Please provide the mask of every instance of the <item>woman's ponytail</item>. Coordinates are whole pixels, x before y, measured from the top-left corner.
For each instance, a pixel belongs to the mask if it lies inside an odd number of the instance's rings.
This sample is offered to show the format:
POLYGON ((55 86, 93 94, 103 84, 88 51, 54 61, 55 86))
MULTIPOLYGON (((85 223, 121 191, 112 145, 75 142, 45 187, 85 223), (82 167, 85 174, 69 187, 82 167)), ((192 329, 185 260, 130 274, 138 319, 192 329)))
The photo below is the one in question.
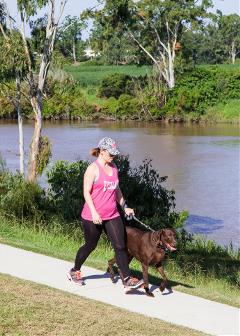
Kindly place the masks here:
POLYGON ((100 153, 100 148, 96 147, 98 148, 95 148, 91 149, 90 154, 93 156, 98 157, 100 153))

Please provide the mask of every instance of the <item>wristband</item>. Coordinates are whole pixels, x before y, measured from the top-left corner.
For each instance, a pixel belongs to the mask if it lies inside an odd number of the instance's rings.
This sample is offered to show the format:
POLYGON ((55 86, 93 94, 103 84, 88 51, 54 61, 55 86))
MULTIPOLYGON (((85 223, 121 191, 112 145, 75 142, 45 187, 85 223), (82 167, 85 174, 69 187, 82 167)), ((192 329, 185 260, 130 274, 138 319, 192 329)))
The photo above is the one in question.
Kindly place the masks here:
POLYGON ((122 206, 121 206, 123 211, 127 208, 129 207, 124 199, 122 206))

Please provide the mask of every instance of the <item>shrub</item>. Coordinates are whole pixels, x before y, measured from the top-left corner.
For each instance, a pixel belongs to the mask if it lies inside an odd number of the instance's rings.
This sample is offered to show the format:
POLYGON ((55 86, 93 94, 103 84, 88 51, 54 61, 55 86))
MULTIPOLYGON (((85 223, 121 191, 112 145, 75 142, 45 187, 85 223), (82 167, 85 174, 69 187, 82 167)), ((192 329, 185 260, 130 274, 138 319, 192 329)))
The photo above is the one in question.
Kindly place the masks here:
POLYGON ((144 160, 142 164, 134 168, 130 168, 129 157, 120 157, 115 161, 119 169, 119 174, 120 186, 125 198, 126 198, 129 205, 135 209, 136 216, 156 230, 165 227, 182 227, 184 220, 180 218, 179 214, 174 211, 175 207, 175 192, 168 190, 162 186, 162 183, 166 181, 167 177, 160 177, 158 173, 153 168, 150 160, 144 160))
POLYGON ((43 118, 48 119, 52 118, 55 119, 82 119, 86 118, 91 117, 95 110, 94 106, 87 103, 86 99, 83 94, 80 88, 75 81, 70 78, 64 78, 63 81, 49 80, 47 88, 47 99, 44 99, 43 104, 43 118))
POLYGON ((198 118, 204 114, 208 108, 213 106, 221 102, 226 102, 231 99, 240 99, 240 71, 233 72, 227 69, 214 66, 212 67, 199 67, 193 70, 188 71, 177 80, 177 83, 174 89, 168 92, 166 105, 164 106, 163 111, 169 115, 182 115, 194 112, 194 119, 198 119, 196 117, 198 114, 198 118))
POLYGON ((118 98, 123 94, 133 94, 134 86, 133 80, 131 76, 119 73, 115 73, 115 74, 110 75, 104 79, 103 79, 98 91, 99 96, 107 98, 111 97, 118 98))
POLYGON ((71 163, 64 161, 57 161, 56 163, 47 173, 49 187, 48 194, 48 198, 50 206, 53 212, 61 216, 65 219, 69 220, 79 218, 81 209, 82 209, 84 201, 83 194, 83 178, 84 174, 89 162, 79 161, 71 163))
POLYGON ((104 115, 106 115, 110 116, 115 119, 133 119, 137 118, 139 107, 137 99, 127 94, 122 94, 118 99, 111 97, 105 102, 103 104, 101 111, 104 115))
POLYGON ((0 175, 0 210, 4 212, 7 216, 13 216, 18 218, 37 219, 42 219, 45 215, 46 203, 45 192, 40 186, 35 183, 31 183, 24 180, 24 179, 20 174, 14 175, 8 172, 5 172, 0 175))

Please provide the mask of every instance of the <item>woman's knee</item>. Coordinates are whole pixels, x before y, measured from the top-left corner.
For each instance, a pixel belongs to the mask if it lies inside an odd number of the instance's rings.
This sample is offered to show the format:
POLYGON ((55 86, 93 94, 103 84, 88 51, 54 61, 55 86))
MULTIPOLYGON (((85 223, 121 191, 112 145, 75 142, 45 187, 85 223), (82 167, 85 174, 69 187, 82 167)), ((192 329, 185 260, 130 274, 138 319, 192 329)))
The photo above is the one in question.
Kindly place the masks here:
POLYGON ((95 250, 95 249, 97 246, 98 241, 88 241, 90 242, 85 242, 84 247, 85 249, 91 252, 91 251, 95 250))
POLYGON ((126 251, 126 247, 125 243, 118 242, 117 244, 115 243, 113 247, 115 252, 116 253, 124 251, 126 251))

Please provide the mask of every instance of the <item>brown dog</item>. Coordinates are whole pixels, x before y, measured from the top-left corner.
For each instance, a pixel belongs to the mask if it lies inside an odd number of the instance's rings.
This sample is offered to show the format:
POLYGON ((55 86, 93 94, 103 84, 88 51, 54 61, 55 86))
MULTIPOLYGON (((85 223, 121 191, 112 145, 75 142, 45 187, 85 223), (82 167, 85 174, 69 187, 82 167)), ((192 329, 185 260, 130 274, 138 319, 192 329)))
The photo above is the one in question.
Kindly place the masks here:
MULTIPOLYGON (((159 288, 162 292, 166 288, 167 278, 165 274, 163 269, 162 262, 165 257, 166 250, 175 251, 176 249, 176 233, 174 229, 168 228, 153 232, 145 232, 135 228, 126 227, 127 238, 128 260, 129 264, 134 257, 141 262, 143 275, 144 284, 144 288, 148 296, 154 296, 149 290, 148 269, 149 265, 154 265, 157 269, 162 277, 163 280, 159 288)), ((115 256, 114 258, 108 261, 108 270, 110 274, 111 279, 114 283, 115 274, 113 268, 113 266, 116 262, 115 256)))

